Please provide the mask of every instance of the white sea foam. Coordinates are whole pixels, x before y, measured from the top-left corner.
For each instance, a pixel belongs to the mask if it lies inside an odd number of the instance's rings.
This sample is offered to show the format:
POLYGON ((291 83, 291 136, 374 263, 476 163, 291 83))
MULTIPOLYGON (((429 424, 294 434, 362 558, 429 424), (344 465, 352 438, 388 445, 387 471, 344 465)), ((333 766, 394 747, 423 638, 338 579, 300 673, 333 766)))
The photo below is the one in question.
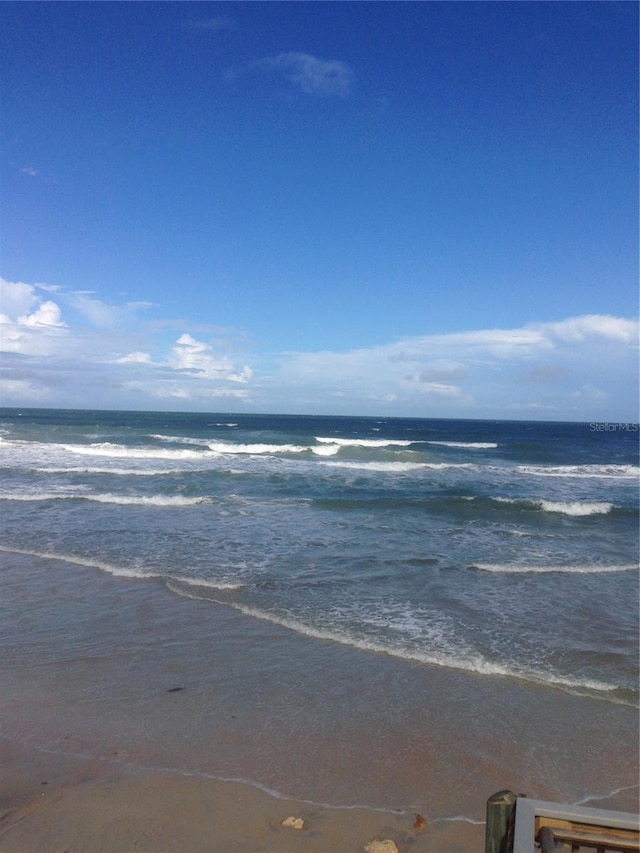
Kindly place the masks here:
POLYGON ((191 459, 202 459, 207 453, 206 449, 201 451, 184 449, 168 449, 149 447, 130 447, 107 442, 84 445, 60 445, 64 450, 78 455, 103 456, 114 458, 153 459, 178 460, 191 459))
POLYGON ((640 475, 640 467, 631 465, 618 465, 586 464, 581 465, 544 466, 538 465, 519 465, 515 467, 517 471, 524 474, 546 477, 577 478, 629 479, 637 479, 640 475))
POLYGON ((427 469, 439 470, 452 469, 479 470, 483 467, 473 463, 422 463, 420 467, 427 469))
POLYGON ((531 573, 554 573, 577 574, 595 574, 613 572, 638 571, 640 568, 639 564, 608 565, 598 564, 584 565, 523 565, 515 563, 499 564, 473 563, 470 568, 488 572, 512 574, 531 573))
POLYGON ((603 502, 587 502, 581 501, 572 502, 550 501, 543 500, 539 502, 542 509, 548 512, 553 512, 566 514, 572 516, 585 516, 597 514, 605 514, 609 512, 614 508, 614 504, 603 502))
POLYGON ((183 436, 175 436, 160 434, 150 434, 149 437, 156 440, 171 443, 179 443, 204 447, 208 447, 209 443, 208 439, 183 436))
POLYGON ((334 462, 326 462, 320 463, 329 468, 359 470, 374 472, 389 473, 400 473, 413 471, 425 468, 424 463, 396 462, 359 462, 338 461, 334 462))
POLYGON ((152 469, 144 468, 126 468, 87 466, 77 467, 37 467, 30 469, 37 473, 58 474, 78 473, 76 474, 92 474, 122 476, 156 476, 177 474, 177 468, 152 469))
POLYGON ((458 448, 477 449, 496 449, 499 444, 492 442, 472 442, 446 441, 430 440, 425 443, 458 448))
POLYGON ((324 444, 334 444, 343 447, 361 447, 378 448, 392 446, 407 447, 415 442, 408 440, 378 439, 351 439, 315 436, 315 440, 319 443, 324 444))
POLYGON ((14 553, 39 559, 58 561, 87 568, 103 571, 113 576, 134 579, 143 579, 166 578, 168 587, 171 580, 193 587, 203 587, 220 591, 243 589, 244 584, 225 580, 203 580, 195 578, 185 578, 164 572, 128 567, 82 557, 75 556, 62 553, 44 552, 0 545, 0 551, 7 553, 14 553))
POLYGON ((636 784, 632 784, 616 788, 606 793, 589 795, 572 804, 578 806, 591 802, 603 800, 607 800, 625 791, 634 790, 640 788, 640 785, 636 784))
POLYGON ((460 655, 444 653, 431 653, 401 646, 388 645, 372 640, 352 636, 342 632, 316 628, 301 621, 229 600, 212 599, 216 603, 231 607, 251 617, 279 625, 300 634, 314 638, 334 642, 369 652, 380 653, 416 662, 486 675, 515 678, 573 692, 585 691, 605 697, 617 690, 616 686, 592 679, 577 679, 565 677, 555 673, 546 673, 512 667, 491 662, 478 655, 460 655))
POLYGON ((472 463, 450 463, 383 461, 369 461, 343 460, 345 461, 326 462, 322 463, 325 467, 370 471, 385 473, 406 473, 414 471, 436 471, 452 469, 461 469, 472 470, 479 467, 472 463))
POLYGON ((85 568, 97 569, 108 573, 114 576, 138 579, 146 579, 159 577, 163 575, 158 572, 142 570, 137 568, 127 567, 87 558, 64 554, 11 547, 0 546, 0 551, 8 553, 15 553, 40 559, 60 561, 85 568))
POLYGON ((184 585, 196 589, 200 588, 211 589, 218 591, 233 591, 242 589, 245 585, 238 582, 202 580, 182 577, 174 575, 168 575, 166 585, 168 589, 178 595, 195 600, 209 599, 201 594, 182 589, 180 585, 184 585))
POLYGON ((613 504, 605 502, 571 501, 567 502, 563 501, 534 500, 524 499, 516 499, 500 497, 493 498, 496 502, 505 503, 528 507, 542 510, 547 512, 560 513, 572 516, 588 516, 608 513, 614 508, 613 504))
POLYGON ((459 815, 454 815, 454 816, 435 818, 429 822, 433 824, 437 823, 452 822, 461 822, 468 823, 474 825, 485 825, 487 821, 473 819, 465 816, 459 815))
POLYGON ((211 498, 162 495, 121 495, 105 493, 101 494, 88 494, 84 492, 74 492, 60 491, 58 492, 38 492, 19 494, 15 493, 0 495, 0 500, 34 502, 39 501, 68 500, 82 500, 108 504, 132 505, 162 507, 180 507, 197 505, 206 502, 210 502, 211 498))
POLYGON ((127 505, 135 505, 165 507, 181 507, 198 505, 206 502, 210 502, 210 498, 199 496, 190 497, 178 495, 151 495, 147 496, 135 495, 99 494, 101 495, 81 495, 82 498, 102 503, 109 503, 127 505))
POLYGON ((337 455, 342 447, 336 444, 324 444, 319 446, 313 447, 310 448, 313 454, 319 456, 325 457, 337 455))
POLYGON ((228 442, 208 442, 208 446, 210 450, 218 454, 236 454, 257 455, 287 453, 300 453, 310 450, 309 446, 288 444, 269 444, 265 443, 245 444, 236 444, 228 442))

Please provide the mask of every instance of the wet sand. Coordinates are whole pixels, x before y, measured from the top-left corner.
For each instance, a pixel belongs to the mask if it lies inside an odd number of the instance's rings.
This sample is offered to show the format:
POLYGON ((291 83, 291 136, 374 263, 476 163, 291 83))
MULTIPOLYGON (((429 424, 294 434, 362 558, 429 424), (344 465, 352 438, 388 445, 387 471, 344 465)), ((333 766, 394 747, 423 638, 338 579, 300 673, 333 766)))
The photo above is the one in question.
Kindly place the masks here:
POLYGON ((274 797, 247 784, 187 776, 169 771, 146 771, 121 764, 73 757, 27 748, 5 740, 2 744, 0 795, 0 849, 5 853, 45 853, 49 851, 84 851, 88 853, 126 853, 133 850, 154 853, 193 853, 223 851, 301 853, 348 853, 362 850, 374 839, 392 839, 400 851, 481 851, 484 830, 480 826, 451 824, 414 829, 416 815, 376 811, 362 808, 337 809, 274 797), (303 819, 303 829, 290 828, 282 824, 289 816, 303 819))
POLYGON ((637 710, 554 691, 427 667, 308 638, 208 602, 191 600, 172 595, 161 581, 115 578, 95 570, 3 553, 0 642, 3 664, 0 681, 1 716, 0 851, 119 851, 284 851, 357 851, 374 838, 392 838, 401 851, 482 851, 485 799, 505 786, 533 797, 574 803, 586 798, 595 806, 637 810, 637 710), (287 816, 303 817, 306 827, 300 831, 281 826, 287 816), (428 820, 424 831, 412 829, 418 811, 428 820))

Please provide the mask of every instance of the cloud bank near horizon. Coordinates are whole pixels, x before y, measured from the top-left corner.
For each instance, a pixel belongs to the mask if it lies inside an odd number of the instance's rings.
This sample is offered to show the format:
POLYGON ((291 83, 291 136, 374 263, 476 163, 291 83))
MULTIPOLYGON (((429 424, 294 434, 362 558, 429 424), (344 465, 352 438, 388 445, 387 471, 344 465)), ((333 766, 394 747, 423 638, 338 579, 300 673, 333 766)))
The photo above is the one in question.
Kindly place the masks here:
POLYGON ((0 392, 3 405, 68 407, 216 409, 307 413, 568 420, 637 420, 638 396, 638 319, 588 314, 544 323, 528 323, 516 329, 481 329, 408 337, 366 348, 338 351, 260 353, 239 345, 234 331, 183 321, 147 322, 145 313, 154 306, 136 301, 111 306, 89 292, 74 292, 57 286, 0 280, 0 346, 2 353, 0 392))

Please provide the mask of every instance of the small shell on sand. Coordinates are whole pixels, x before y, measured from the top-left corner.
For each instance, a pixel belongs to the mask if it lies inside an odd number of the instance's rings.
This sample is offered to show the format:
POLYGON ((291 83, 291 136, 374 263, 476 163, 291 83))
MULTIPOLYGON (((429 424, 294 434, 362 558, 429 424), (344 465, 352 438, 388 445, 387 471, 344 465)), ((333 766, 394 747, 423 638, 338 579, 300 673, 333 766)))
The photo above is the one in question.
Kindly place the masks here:
POLYGON ((302 830, 304 826, 304 821, 302 818, 298 818, 292 816, 285 818, 282 822, 282 826, 288 827, 299 830, 302 830))
POLYGON ((397 846, 391 839, 385 839, 381 840, 375 839, 367 844, 364 849, 368 853, 399 853, 397 846))

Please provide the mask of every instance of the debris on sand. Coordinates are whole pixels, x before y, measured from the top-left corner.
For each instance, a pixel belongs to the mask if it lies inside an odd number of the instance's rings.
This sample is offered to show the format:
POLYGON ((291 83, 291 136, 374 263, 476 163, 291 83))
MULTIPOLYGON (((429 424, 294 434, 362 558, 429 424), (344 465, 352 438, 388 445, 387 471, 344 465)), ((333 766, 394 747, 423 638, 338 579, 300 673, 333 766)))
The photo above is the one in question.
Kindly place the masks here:
POLYGON ((416 814, 416 818, 413 825, 413 829, 418 831, 426 829, 427 823, 424 817, 420 814, 416 814))
POLYGON ((382 839, 384 840, 374 839, 365 846, 364 850, 368 853, 399 853, 397 846, 391 839, 382 839))

